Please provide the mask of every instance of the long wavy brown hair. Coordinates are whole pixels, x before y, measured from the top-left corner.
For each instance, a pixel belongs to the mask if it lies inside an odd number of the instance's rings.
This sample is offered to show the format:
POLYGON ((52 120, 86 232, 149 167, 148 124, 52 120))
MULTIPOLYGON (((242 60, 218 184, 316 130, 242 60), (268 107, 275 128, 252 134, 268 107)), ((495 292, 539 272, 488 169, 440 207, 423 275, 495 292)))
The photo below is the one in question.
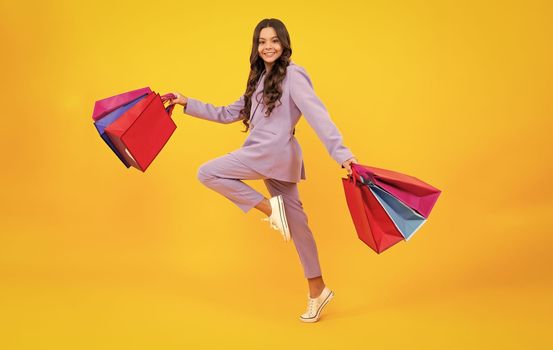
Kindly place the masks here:
POLYGON ((255 28, 253 36, 253 42, 250 57, 250 72, 248 77, 246 91, 244 94, 245 107, 240 111, 240 116, 244 117, 243 124, 247 127, 243 132, 249 131, 249 119, 252 103, 252 96, 256 89, 256 85, 265 69, 265 64, 263 59, 259 56, 258 51, 260 33, 263 28, 272 27, 275 31, 282 47, 282 52, 278 59, 274 62, 269 72, 265 75, 263 90, 263 103, 266 107, 265 117, 269 117, 276 104, 277 100, 281 104, 280 99, 282 95, 281 83, 284 79, 286 75, 287 67, 289 65, 292 52, 289 34, 283 22, 275 18, 265 18, 259 22, 255 28))

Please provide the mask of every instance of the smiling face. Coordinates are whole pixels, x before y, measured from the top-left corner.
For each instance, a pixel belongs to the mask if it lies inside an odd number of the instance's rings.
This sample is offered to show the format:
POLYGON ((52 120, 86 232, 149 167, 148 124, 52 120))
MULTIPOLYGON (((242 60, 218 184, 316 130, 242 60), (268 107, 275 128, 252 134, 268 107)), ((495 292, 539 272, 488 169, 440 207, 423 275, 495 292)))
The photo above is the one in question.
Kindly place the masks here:
POLYGON ((264 60, 266 66, 269 67, 279 58, 282 53, 282 47, 279 39, 278 39, 276 31, 271 27, 266 27, 268 28, 263 28, 260 32, 259 44, 258 49, 259 56, 264 60))

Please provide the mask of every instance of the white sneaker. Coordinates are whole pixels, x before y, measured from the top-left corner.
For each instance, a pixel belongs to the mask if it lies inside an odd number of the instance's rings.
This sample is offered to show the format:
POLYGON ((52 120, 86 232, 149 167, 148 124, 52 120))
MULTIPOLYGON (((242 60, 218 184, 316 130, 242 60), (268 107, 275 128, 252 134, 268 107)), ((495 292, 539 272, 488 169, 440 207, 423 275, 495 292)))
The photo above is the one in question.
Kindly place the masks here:
POLYGON ((321 294, 316 298, 310 298, 308 292, 308 300, 307 309, 305 313, 300 316, 300 320, 304 322, 317 322, 320 316, 322 310, 325 305, 334 297, 334 293, 329 288, 325 286, 325 287, 321 294))
POLYGON ((280 231, 283 237, 286 242, 290 240, 290 233, 287 221, 284 204, 282 197, 282 195, 278 195, 269 199, 272 210, 270 217, 260 219, 264 221, 269 221, 272 228, 280 231))

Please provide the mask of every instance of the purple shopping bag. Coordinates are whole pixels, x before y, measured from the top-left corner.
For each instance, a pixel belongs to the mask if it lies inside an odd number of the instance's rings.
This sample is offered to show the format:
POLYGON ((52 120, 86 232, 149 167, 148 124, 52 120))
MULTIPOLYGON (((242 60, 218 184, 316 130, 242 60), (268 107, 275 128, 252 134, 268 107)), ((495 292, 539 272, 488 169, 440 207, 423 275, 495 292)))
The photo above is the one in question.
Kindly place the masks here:
POLYGON ((374 184, 387 192, 391 195, 419 213, 425 218, 428 218, 432 209, 441 193, 441 190, 415 177, 395 171, 381 168, 354 163, 352 166, 361 177, 370 184, 374 184))

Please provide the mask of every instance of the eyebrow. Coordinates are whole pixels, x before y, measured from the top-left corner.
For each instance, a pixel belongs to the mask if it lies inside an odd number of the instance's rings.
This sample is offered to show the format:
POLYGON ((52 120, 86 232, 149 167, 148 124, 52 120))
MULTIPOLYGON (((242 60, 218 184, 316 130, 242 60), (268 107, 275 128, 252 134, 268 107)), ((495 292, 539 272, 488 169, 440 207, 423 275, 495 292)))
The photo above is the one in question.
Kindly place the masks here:
MULTIPOLYGON (((265 40, 265 38, 259 38, 259 40, 265 40)), ((279 38, 276 36, 274 36, 270 39, 275 38, 279 38)))

